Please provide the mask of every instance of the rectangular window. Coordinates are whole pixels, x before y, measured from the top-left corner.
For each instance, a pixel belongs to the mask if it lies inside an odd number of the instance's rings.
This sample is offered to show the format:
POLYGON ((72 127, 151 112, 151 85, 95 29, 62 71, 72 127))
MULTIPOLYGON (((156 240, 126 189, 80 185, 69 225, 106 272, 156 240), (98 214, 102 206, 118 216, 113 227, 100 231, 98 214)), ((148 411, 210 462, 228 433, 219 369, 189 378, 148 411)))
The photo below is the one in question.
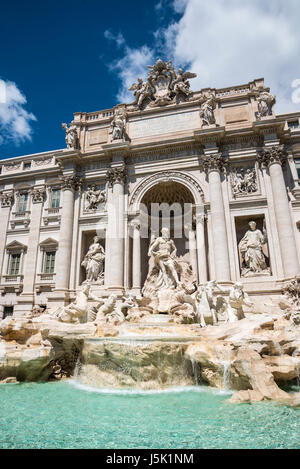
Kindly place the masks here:
POLYGON ((29 193, 22 193, 24 194, 20 194, 19 198, 18 207, 18 212, 25 212, 27 208, 28 194, 29 193))
POLYGON ((54 251, 50 251, 45 253, 45 260, 44 269, 44 273, 53 274, 55 271, 55 258, 56 252, 54 251))
POLYGON ((3 316, 3 320, 4 319, 9 316, 13 316, 13 312, 14 308, 13 306, 4 306, 3 316))
POLYGON ((288 122, 288 127, 291 129, 298 129, 299 127, 299 122, 298 120, 296 121, 292 121, 288 122))
POLYGON ((295 160, 295 164, 297 171, 298 175, 298 179, 300 179, 300 159, 295 159, 294 162, 295 160))
POLYGON ((21 254, 19 253, 15 254, 11 254, 10 258, 9 275, 19 275, 20 265, 21 254))
POLYGON ((31 163, 24 163, 24 170, 28 170, 31 169, 31 163))
POLYGON ((54 189, 52 190, 51 201, 51 208, 59 208, 60 206, 60 189, 54 189))

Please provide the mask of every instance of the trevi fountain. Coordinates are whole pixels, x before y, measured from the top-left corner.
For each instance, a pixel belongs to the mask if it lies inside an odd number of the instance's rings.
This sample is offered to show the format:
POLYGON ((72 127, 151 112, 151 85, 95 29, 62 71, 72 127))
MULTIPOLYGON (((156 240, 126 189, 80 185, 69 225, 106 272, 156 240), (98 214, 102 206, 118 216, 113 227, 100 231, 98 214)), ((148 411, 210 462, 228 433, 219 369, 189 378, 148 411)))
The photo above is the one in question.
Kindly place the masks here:
POLYGON ((274 115, 275 98, 261 80, 222 90, 191 91, 189 81, 195 74, 174 69, 171 63, 159 60, 149 70, 147 82, 140 79, 131 87, 136 101, 99 113, 76 113, 71 125, 63 124, 67 148, 41 156, 30 156, 31 169, 25 174, 24 166, 28 159, 4 162, 1 174, 1 210, 0 246, 1 250, 0 397, 4 412, 0 419, 1 447, 150 448, 244 448, 299 447, 300 367, 300 310, 299 225, 293 221, 298 215, 299 197, 297 132, 289 128, 289 118, 274 115), (24 419, 18 420, 18 408, 23 409, 24 419), (154 214, 153 203, 161 206, 154 214))

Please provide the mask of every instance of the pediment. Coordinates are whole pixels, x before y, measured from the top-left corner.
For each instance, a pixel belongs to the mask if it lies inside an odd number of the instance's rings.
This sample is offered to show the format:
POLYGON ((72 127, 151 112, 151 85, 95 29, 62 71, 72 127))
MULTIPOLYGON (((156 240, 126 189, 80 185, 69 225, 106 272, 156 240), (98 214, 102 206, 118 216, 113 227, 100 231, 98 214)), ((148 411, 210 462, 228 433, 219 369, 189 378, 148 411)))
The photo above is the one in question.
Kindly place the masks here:
POLYGON ((40 247, 57 247, 58 245, 58 241, 52 238, 47 238, 47 239, 43 241, 40 243, 40 247))
POLYGON ((15 240, 6 245, 6 249, 9 250, 24 250, 28 247, 18 241, 15 240))

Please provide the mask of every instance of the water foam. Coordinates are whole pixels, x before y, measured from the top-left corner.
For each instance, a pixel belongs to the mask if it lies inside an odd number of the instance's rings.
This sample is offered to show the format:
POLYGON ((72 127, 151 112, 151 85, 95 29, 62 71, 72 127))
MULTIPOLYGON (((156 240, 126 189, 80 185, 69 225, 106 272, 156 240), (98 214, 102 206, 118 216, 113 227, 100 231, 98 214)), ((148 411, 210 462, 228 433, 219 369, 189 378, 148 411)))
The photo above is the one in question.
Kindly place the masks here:
POLYGON ((155 389, 145 390, 137 388, 133 389, 105 388, 99 388, 83 384, 79 382, 75 379, 70 379, 72 380, 68 380, 68 384, 80 390, 91 393, 95 393, 100 394, 132 396, 139 395, 157 395, 164 394, 185 393, 190 393, 188 392, 196 393, 210 393, 218 395, 231 395, 233 392, 211 388, 207 386, 178 386, 161 389, 155 389))

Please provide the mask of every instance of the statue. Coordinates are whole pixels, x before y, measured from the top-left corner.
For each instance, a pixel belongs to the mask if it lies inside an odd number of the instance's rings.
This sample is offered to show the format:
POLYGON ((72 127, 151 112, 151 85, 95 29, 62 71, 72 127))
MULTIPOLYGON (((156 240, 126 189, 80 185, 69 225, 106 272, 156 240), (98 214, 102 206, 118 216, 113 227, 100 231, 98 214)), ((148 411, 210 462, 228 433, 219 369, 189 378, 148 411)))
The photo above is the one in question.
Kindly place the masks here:
POLYGON ((106 201, 106 194, 105 190, 101 191, 96 189, 96 185, 92 183, 92 185, 88 187, 88 189, 86 193, 86 199, 88 202, 88 204, 86 208, 88 210, 95 210, 98 208, 98 204, 102 203, 106 201))
POLYGON ((202 127, 205 126, 214 125, 216 122, 214 114, 214 110, 216 107, 216 99, 215 94, 211 91, 207 91, 209 92, 202 92, 202 95, 200 99, 200 117, 202 120, 202 127))
POLYGON ((267 242, 267 238, 265 228, 264 230, 264 234, 258 229, 256 229, 256 224, 253 220, 249 224, 250 230, 248 230, 242 239, 239 244, 239 251, 240 257, 241 271, 242 277, 247 277, 259 275, 270 275, 270 270, 267 266, 266 261, 266 256, 264 252, 265 246, 267 242))
POLYGON ((141 109, 148 104, 152 106, 160 106, 188 99, 192 93, 190 90, 190 84, 188 79, 196 77, 196 74, 189 72, 185 72, 181 69, 176 73, 171 61, 165 62, 159 58, 153 66, 148 66, 149 71, 146 83, 140 77, 137 83, 134 83, 129 90, 134 91, 134 95, 136 100, 135 104, 141 109))
POLYGON ((249 168, 245 170, 244 168, 235 168, 232 172, 231 185, 232 183, 232 190, 234 197, 243 196, 241 195, 246 195, 257 192, 256 172, 254 168, 252 169, 249 168))
POLYGON ((134 83, 129 89, 129 91, 134 91, 134 96, 136 100, 135 103, 139 108, 140 109, 142 109, 143 105, 146 100, 150 100, 152 97, 153 90, 152 90, 151 86, 148 82, 144 82, 141 78, 138 78, 138 83, 134 83))
POLYGON ((191 90, 190 89, 190 84, 188 80, 189 78, 193 78, 197 77, 197 74, 189 72, 182 73, 184 71, 180 68, 177 73, 176 77, 173 81, 172 86, 177 98, 179 98, 181 94, 182 95, 186 97, 188 97, 193 94, 191 90))
POLYGON ((111 134, 111 141, 118 140, 125 140, 126 136, 126 122, 127 114, 124 108, 120 107, 119 107, 114 110, 114 114, 113 118, 111 122, 110 129, 109 133, 111 134))
POLYGON ((180 283, 176 268, 175 262, 177 250, 173 241, 174 240, 170 240, 169 232, 168 228, 162 228, 162 236, 157 238, 151 243, 148 254, 149 257, 153 256, 155 265, 159 271, 159 275, 156 284, 156 289, 163 288, 174 288, 181 284, 180 283))
POLYGON ((60 311, 55 314, 55 318, 62 322, 69 323, 74 323, 85 322, 88 310, 88 300, 97 301, 97 309, 104 303, 102 299, 90 293, 91 284, 87 283, 82 288, 77 294, 75 302, 74 302, 67 306, 60 309, 60 311))
POLYGON ((260 119, 264 117, 271 116, 273 115, 273 106, 275 105, 276 101, 276 97, 270 93, 268 88, 265 88, 261 86, 259 87, 255 87, 254 90, 254 94, 256 95, 258 103, 258 118, 260 119))
POLYGON ((70 124, 69 128, 68 125, 65 123, 63 123, 62 126, 63 130, 64 128, 66 133, 65 139, 67 146, 67 148, 72 149, 79 149, 79 140, 76 127, 74 124, 70 124))
POLYGON ((299 326, 300 324, 300 276, 296 276, 296 277, 287 283, 282 290, 283 298, 280 303, 280 308, 286 310, 285 318, 290 319, 292 325, 299 326))
POLYGON ((215 325, 218 323, 218 317, 216 312, 218 308, 218 301, 216 305, 213 300, 213 295, 216 291, 225 292, 220 285, 219 286, 215 280, 207 282, 204 286, 198 288, 195 294, 195 301, 198 320, 202 327, 206 327, 207 323, 215 325))
POLYGON ((112 294, 108 298, 100 308, 97 314, 96 321, 98 324, 111 325, 116 326, 121 324, 125 321, 125 317, 127 314, 127 310, 133 306, 134 302, 132 297, 123 297, 121 301, 118 301, 116 295, 112 294))
POLYGON ((243 306, 252 307, 253 303, 250 300, 248 294, 244 290, 243 284, 239 282, 236 282, 229 292, 229 297, 227 301, 227 305, 225 311, 226 322, 232 323, 245 318, 244 312, 243 310, 243 306))
POLYGON ((100 284, 98 285, 103 285, 104 281, 104 270, 105 252, 103 247, 101 246, 99 237, 95 236, 93 239, 93 243, 90 245, 87 253, 84 259, 81 264, 86 270, 86 279, 84 283, 91 283, 89 282, 100 284))

